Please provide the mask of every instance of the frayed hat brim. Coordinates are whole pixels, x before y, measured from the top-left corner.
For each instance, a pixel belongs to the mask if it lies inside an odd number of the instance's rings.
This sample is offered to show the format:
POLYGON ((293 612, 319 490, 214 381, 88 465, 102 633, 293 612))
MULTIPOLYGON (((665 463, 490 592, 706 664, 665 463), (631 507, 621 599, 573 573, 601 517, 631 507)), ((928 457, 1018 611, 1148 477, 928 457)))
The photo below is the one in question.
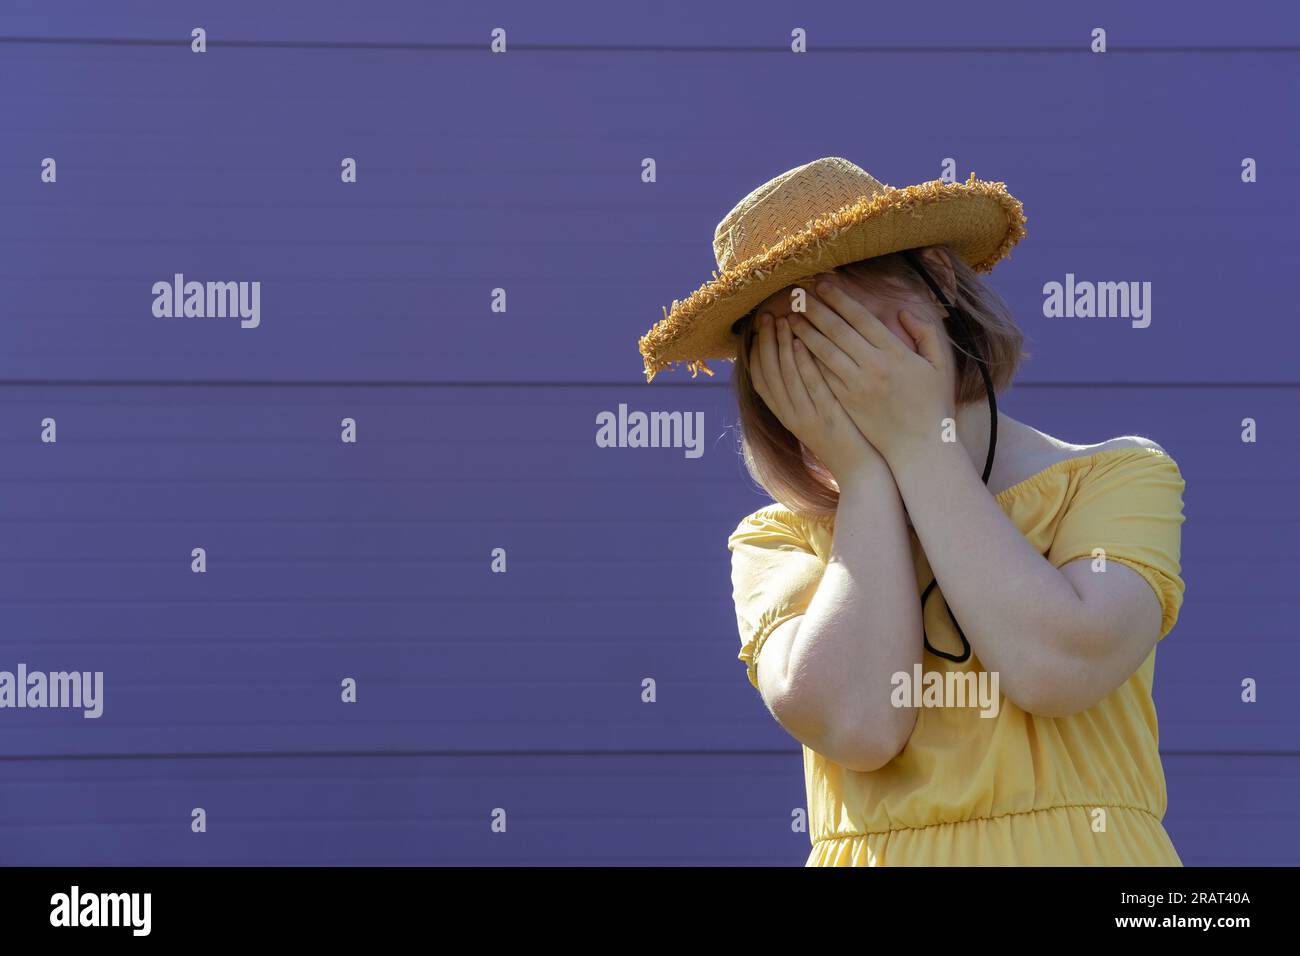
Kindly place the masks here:
POLYGON ((684 361, 694 377, 698 370, 713 375, 705 361, 735 358, 739 337, 730 330, 733 323, 773 293, 803 278, 853 262, 907 249, 945 243, 976 272, 989 272, 1026 233, 1023 204, 1007 192, 1005 183, 977 180, 973 171, 965 184, 936 181, 894 189, 858 201, 810 221, 803 229, 788 235, 775 244, 709 280, 684 299, 664 308, 664 316, 638 341, 647 383, 665 368, 684 361))

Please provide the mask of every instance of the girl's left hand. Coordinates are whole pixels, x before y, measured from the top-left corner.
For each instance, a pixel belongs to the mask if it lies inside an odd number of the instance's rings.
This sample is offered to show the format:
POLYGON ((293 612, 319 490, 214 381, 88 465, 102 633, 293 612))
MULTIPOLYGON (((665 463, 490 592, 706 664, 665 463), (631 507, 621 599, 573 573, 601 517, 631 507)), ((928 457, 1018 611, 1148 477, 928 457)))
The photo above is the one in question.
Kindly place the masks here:
POLYGON ((905 309, 898 314, 901 325, 918 345, 914 353, 857 299, 834 282, 818 278, 798 285, 806 289, 806 313, 790 315, 792 331, 803 341, 816 360, 832 391, 864 436, 890 461, 941 439, 945 419, 955 418, 955 367, 948 338, 936 320, 921 317, 905 309))

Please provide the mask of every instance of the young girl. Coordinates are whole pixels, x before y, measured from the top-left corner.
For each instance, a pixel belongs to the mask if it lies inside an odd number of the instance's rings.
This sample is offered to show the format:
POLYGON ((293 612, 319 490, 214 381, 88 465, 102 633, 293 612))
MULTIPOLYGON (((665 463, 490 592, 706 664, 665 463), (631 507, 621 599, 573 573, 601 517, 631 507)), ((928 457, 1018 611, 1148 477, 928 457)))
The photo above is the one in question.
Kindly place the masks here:
POLYGON ((896 191, 845 160, 831 157, 788 172, 748 195, 719 226, 714 246, 722 273, 680 304, 640 341, 648 378, 673 361, 733 358, 746 466, 775 502, 743 518, 728 541, 742 662, 773 716, 803 747, 812 849, 807 865, 1180 865, 1162 821, 1167 802, 1151 691, 1156 643, 1173 627, 1183 595, 1179 558, 1183 482, 1174 461, 1150 440, 1127 436, 1087 446, 1064 442, 997 412, 995 394, 1011 382, 1022 341, 1001 300, 979 280, 1024 235, 1022 209, 999 182, 928 183, 896 191))

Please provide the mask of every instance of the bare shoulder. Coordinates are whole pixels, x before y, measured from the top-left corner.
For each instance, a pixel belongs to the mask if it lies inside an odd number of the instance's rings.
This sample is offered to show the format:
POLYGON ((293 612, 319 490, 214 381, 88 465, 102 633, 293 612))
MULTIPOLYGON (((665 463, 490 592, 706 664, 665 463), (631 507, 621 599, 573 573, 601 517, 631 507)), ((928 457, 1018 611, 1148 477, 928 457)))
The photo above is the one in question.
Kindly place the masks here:
POLYGON ((1150 449, 1165 455, 1165 449, 1154 441, 1146 437, 1134 435, 1126 435, 1110 439, 1093 446, 1086 446, 1090 452, 1098 452, 1129 447, 1150 449))
POLYGON ((1078 444, 1066 441, 1035 429, 1028 429, 1036 440, 1029 443, 1039 455, 1047 459, 1055 459, 1086 456, 1102 452, 1127 448, 1145 448, 1164 454, 1164 448, 1149 438, 1137 435, 1123 435, 1092 444, 1078 444))
POLYGON ((1066 441, 1014 420, 1007 420, 1005 451, 1000 440, 989 488, 1007 488, 1067 461, 1088 458, 1099 453, 1128 448, 1141 448, 1164 454, 1165 450, 1151 438, 1135 435, 1123 435, 1092 444, 1079 444, 1066 441))

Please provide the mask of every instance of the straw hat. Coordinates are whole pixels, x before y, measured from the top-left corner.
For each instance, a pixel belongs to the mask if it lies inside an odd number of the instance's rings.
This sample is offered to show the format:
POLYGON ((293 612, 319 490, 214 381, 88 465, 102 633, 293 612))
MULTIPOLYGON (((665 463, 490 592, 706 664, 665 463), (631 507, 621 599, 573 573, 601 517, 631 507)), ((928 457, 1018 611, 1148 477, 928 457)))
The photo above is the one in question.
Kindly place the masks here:
POLYGON ((787 171, 749 193, 717 225, 713 246, 718 269, 713 279, 664 310, 664 316, 639 341, 647 381, 673 363, 685 361, 693 376, 701 370, 712 376, 706 359, 735 359, 740 336, 730 330, 733 323, 773 293, 801 279, 855 261, 932 244, 946 244, 977 272, 988 272, 1025 234, 1023 204, 1008 193, 1003 182, 978 181, 972 171, 966 183, 935 181, 899 188, 886 186, 846 158, 826 157, 787 171))

